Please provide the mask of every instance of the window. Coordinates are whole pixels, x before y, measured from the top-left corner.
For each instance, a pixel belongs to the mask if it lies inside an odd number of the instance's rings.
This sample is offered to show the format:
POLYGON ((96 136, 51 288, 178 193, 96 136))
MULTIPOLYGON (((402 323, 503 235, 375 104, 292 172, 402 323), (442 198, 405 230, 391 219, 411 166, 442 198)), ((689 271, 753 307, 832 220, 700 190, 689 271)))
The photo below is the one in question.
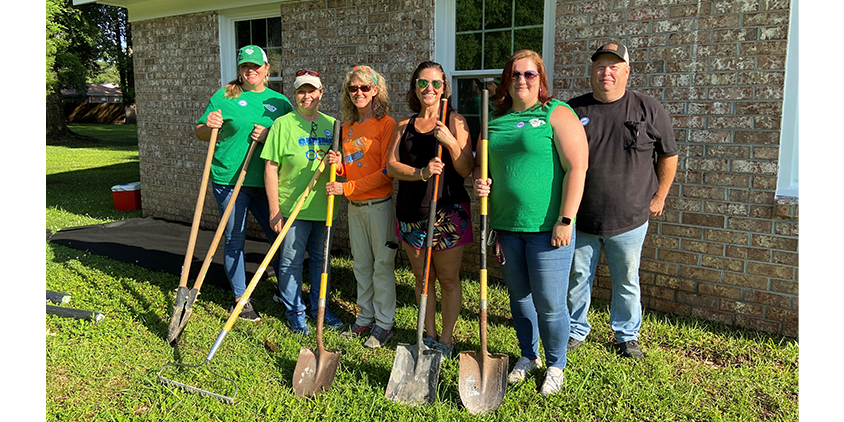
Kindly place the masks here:
POLYGON ((272 18, 267 18, 237 21, 235 23, 235 49, 233 53, 236 57, 239 49, 244 46, 249 45, 257 45, 263 48, 267 55, 267 59, 270 64, 270 71, 269 75, 270 83, 270 87, 277 92, 283 92, 281 77, 281 65, 282 61, 281 42, 281 17, 274 17, 272 18))
POLYGON ((539 53, 546 62, 546 69, 550 89, 553 82, 554 27, 556 0, 439 0, 435 3, 436 11, 436 42, 435 61, 440 63, 451 78, 454 106, 468 121, 472 146, 480 135, 480 114, 482 89, 486 86, 489 90, 490 110, 500 74, 505 63, 514 52, 523 49, 530 49, 539 53))
POLYGON ((794 0, 792 3, 789 27, 784 95, 780 141, 779 168, 777 184, 777 196, 798 197, 799 189, 799 136, 798 117, 799 113, 798 98, 798 0, 794 0))
POLYGON ((221 77, 222 84, 226 84, 237 77, 236 68, 237 53, 240 47, 252 44, 262 47, 266 53, 270 65, 269 84, 272 89, 283 94, 282 70, 281 25, 280 11, 277 3, 259 6, 225 10, 220 12, 219 25, 220 31, 221 77))

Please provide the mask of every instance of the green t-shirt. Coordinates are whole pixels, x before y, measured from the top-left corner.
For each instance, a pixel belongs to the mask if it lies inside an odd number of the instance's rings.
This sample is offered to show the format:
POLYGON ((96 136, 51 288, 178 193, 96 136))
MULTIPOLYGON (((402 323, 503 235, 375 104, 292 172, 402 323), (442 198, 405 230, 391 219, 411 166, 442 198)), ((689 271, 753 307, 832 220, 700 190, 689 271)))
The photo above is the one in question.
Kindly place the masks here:
MULTIPOLYGON (((250 136, 255 124, 270 128, 274 120, 293 110, 292 105, 286 97, 268 88, 261 92, 244 91, 235 99, 224 98, 225 88, 221 88, 210 99, 203 115, 197 120, 196 124, 205 124, 208 114, 220 109, 224 120, 223 125, 219 132, 214 154, 210 176, 212 183, 234 186, 240 174, 241 168, 252 141, 250 136)), ((251 187, 263 187, 264 162, 259 159, 263 145, 258 143, 242 186, 251 187)))
POLYGON ((569 107, 561 101, 553 99, 545 106, 537 105, 525 111, 508 113, 492 120, 488 123, 489 156, 489 177, 493 179, 489 199, 489 215, 491 228, 519 232, 539 232, 552 230, 559 215, 564 175, 558 152, 555 146, 553 130, 550 124, 550 114, 558 105, 569 107))
MULTIPOLYGON (((312 131, 312 124, 304 119, 296 112, 292 112, 279 118, 272 124, 260 158, 279 163, 279 184, 278 188, 279 208, 283 216, 287 218, 301 195, 306 188, 323 159, 332 146, 334 118, 321 113, 316 121, 316 126, 312 131)), ((324 187, 329 180, 330 167, 326 162, 326 167, 297 216, 297 220, 318 221, 326 221, 328 198, 324 187)), ((337 218, 338 207, 336 199, 332 217, 337 218)))

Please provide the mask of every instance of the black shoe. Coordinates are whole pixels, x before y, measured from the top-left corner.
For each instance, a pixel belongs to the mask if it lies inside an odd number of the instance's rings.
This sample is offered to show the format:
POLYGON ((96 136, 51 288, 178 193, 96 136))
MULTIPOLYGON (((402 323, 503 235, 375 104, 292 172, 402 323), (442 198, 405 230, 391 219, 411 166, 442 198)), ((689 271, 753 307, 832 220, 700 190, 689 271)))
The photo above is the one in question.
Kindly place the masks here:
POLYGON ((385 330, 381 328, 376 325, 372 329, 371 334, 364 344, 364 347, 372 349, 381 347, 393 336, 391 330, 385 330))
POLYGON ((622 357, 636 359, 640 359, 644 357, 644 354, 641 349, 639 345, 637 340, 631 340, 626 342, 615 345, 618 354, 622 357))
POLYGON ((575 350, 582 344, 582 341, 576 339, 572 337, 570 337, 567 343, 567 353, 573 352, 575 350))
MULTIPOLYGON (((251 301, 247 301, 247 302, 242 309, 238 317, 242 319, 254 322, 260 321, 260 316, 254 309, 251 304, 251 301)), ((231 307, 229 313, 233 312, 238 302, 234 302, 236 303, 231 307)))

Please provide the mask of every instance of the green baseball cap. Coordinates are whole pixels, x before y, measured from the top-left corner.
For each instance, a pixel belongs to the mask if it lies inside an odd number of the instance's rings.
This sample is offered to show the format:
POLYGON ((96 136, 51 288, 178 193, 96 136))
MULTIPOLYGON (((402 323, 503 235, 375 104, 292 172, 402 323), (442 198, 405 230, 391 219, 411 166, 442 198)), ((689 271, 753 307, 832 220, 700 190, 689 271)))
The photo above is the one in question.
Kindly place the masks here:
POLYGON ((260 66, 267 63, 267 58, 266 54, 263 49, 258 46, 254 45, 248 45, 241 48, 238 53, 237 66, 240 66, 245 63, 252 63, 256 64, 260 66))

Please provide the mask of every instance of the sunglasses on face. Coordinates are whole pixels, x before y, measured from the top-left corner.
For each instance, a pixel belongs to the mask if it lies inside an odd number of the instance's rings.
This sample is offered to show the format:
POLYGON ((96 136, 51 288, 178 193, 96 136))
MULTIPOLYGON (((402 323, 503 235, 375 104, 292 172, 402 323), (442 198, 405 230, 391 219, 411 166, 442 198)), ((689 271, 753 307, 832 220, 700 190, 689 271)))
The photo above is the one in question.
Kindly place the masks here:
POLYGON ((296 72, 295 76, 301 76, 307 74, 312 76, 319 77, 319 73, 316 71, 311 70, 307 70, 303 69, 296 72))
POLYGON ((539 75, 537 71, 530 70, 523 72, 518 71, 514 70, 512 74, 513 80, 517 80, 523 76, 527 82, 531 82, 535 80, 539 75))
POLYGON ((438 90, 442 88, 444 84, 444 81, 440 80, 435 80, 429 81, 425 79, 416 79, 416 86, 420 89, 425 89, 429 84, 430 83, 435 90, 438 90))
POLYGON ((370 92, 371 88, 373 88, 368 85, 361 85, 359 86, 355 85, 352 85, 348 86, 348 92, 351 93, 355 93, 359 90, 365 93, 370 92))

